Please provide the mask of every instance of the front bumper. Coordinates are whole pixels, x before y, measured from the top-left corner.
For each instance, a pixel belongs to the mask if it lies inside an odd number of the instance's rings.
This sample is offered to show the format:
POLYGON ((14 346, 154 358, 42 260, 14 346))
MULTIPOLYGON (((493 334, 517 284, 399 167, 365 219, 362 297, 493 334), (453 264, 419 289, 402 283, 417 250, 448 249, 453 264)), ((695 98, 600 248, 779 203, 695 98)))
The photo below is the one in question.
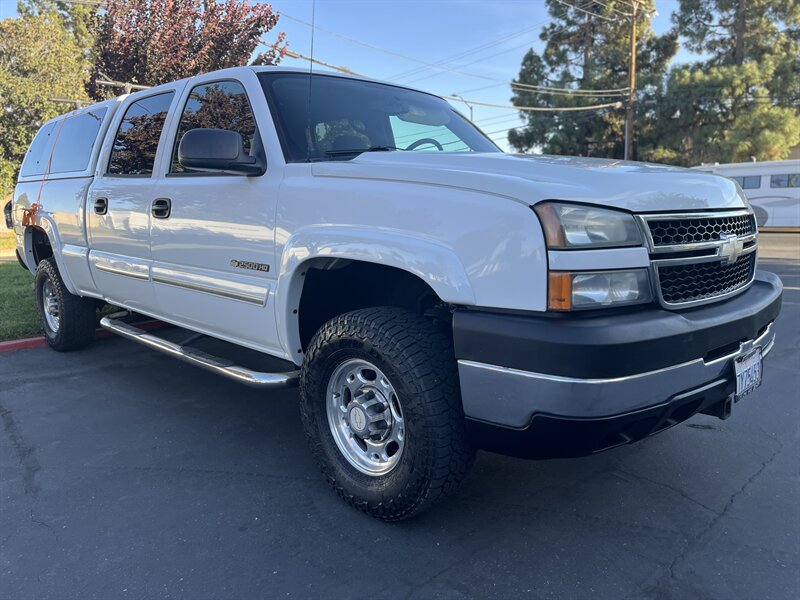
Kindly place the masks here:
POLYGON ((638 439, 686 419, 699 411, 725 416, 728 399, 735 390, 733 359, 759 345, 765 357, 774 346, 774 321, 780 311, 782 284, 772 273, 759 273, 750 289, 729 300, 678 313, 655 308, 622 314, 585 317, 577 315, 531 317, 466 310, 455 311, 453 325, 464 411, 473 440, 482 448, 527 457, 551 457, 584 455, 638 439))

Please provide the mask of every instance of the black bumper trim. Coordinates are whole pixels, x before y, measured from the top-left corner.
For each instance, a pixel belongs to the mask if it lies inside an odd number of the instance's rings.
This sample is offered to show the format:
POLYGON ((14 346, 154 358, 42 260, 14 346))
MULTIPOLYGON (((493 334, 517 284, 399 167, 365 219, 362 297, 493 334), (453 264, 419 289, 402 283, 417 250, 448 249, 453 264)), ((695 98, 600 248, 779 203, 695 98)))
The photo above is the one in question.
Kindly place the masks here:
POLYGON ((572 458, 589 455, 623 445, 635 442, 676 425, 701 412, 725 419, 730 413, 731 395, 736 391, 732 372, 730 378, 721 378, 674 396, 668 401, 653 407, 613 416, 598 418, 568 418, 543 414, 534 416, 527 428, 517 429, 467 418, 466 422, 468 435, 475 445, 484 450, 521 458, 535 459, 572 458))
POLYGON ((562 316, 521 316, 466 309, 456 310, 452 316, 456 358, 537 373, 586 379, 619 377, 648 372, 702 358, 711 358, 740 342, 755 339, 780 312, 782 292, 781 280, 773 273, 759 272, 752 286, 745 292, 729 300, 677 312, 653 307, 629 313, 595 316, 566 315, 562 316))

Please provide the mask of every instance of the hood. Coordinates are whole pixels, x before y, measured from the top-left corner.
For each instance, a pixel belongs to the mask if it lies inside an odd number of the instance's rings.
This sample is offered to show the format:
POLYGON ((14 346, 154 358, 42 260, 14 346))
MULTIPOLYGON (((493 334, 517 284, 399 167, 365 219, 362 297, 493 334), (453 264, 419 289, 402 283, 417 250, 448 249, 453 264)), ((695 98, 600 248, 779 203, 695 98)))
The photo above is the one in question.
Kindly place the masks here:
POLYGON ((502 153, 394 152, 364 153, 351 160, 313 163, 312 174, 318 177, 337 177, 391 181, 447 186, 504 197, 530 205, 545 200, 566 200, 596 204, 638 212, 650 212, 742 208, 746 206, 732 181, 719 176, 687 169, 663 165, 603 159, 541 155, 514 155, 502 153))

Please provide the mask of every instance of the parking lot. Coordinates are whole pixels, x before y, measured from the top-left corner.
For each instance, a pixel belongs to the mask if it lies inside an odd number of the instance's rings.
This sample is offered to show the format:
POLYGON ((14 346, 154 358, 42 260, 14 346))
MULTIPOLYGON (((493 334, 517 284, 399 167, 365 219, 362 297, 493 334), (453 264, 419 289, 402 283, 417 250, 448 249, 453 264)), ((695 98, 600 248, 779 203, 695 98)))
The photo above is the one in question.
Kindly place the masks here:
POLYGON ((414 520, 394 525, 375 521, 345 506, 323 481, 305 446, 294 389, 270 394, 240 386, 118 338, 99 341, 86 351, 62 354, 39 348, 0 355, 0 598, 108 598, 395 597, 714 598, 796 598, 800 593, 800 267, 791 250, 762 260, 761 267, 778 273, 787 286, 775 349, 766 362, 763 387, 736 406, 726 422, 702 415, 641 443, 583 459, 531 462, 482 453, 458 495, 414 520))

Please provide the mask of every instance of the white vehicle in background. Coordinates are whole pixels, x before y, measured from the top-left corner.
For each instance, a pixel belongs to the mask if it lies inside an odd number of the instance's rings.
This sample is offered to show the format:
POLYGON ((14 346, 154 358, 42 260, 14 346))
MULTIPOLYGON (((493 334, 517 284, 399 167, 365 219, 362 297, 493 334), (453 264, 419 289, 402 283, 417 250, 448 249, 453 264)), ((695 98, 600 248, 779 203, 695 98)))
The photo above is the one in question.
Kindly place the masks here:
POLYGON ((180 80, 63 115, 42 125, 25 158, 5 221, 15 230, 19 262, 35 276, 36 303, 47 342, 58 351, 82 349, 94 338, 98 306, 109 303, 194 332, 181 343, 142 330, 123 313, 103 317, 101 325, 117 334, 232 379, 267 389, 299 384, 301 416, 312 449, 327 480, 347 502, 380 519, 397 520, 414 515, 456 488, 479 448, 530 458, 579 457, 636 441, 701 413, 727 418, 734 404, 761 384, 762 360, 772 350, 783 287, 777 276, 757 269, 758 231, 741 189, 725 178, 686 169, 599 159, 505 154, 441 97, 351 76, 316 74, 277 67, 241 67, 180 80), (265 372, 224 356, 212 356, 196 344, 206 335, 282 360, 265 372))
POLYGON ((800 160, 786 160, 782 161, 752 162, 723 164, 706 164, 693 168, 734 179, 743 190, 756 215, 759 229, 766 230, 785 230, 800 231, 800 160))

